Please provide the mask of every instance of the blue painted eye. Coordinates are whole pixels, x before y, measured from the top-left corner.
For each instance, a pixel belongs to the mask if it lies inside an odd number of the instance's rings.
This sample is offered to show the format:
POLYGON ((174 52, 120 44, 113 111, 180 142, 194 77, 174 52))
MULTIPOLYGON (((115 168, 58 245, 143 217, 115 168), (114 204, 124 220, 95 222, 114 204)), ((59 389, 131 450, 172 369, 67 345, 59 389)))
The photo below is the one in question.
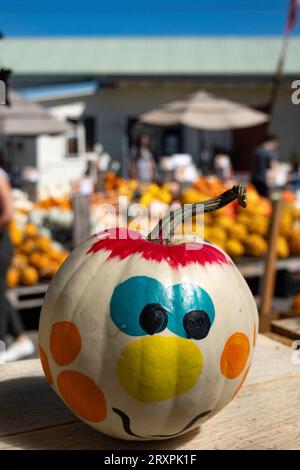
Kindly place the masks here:
POLYGON ((171 286, 167 289, 172 289, 172 297, 171 301, 172 305, 168 321, 168 329, 179 336, 185 338, 202 339, 207 336, 215 318, 215 311, 213 303, 208 293, 197 285, 184 283, 171 286))
POLYGON ((160 333, 166 326, 168 317, 167 314, 169 303, 168 293, 163 285, 158 281, 152 278, 145 276, 137 276, 129 279, 118 285, 115 289, 112 296, 110 304, 110 312, 112 320, 119 329, 126 334, 133 336, 142 336, 148 334, 160 333))
POLYGON ((124 333, 131 336, 140 336, 158 334, 167 328, 175 334, 183 338, 203 339, 207 336, 214 321, 215 313, 213 302, 205 290, 194 284, 178 284, 165 288, 163 284, 155 279, 145 276, 134 276, 115 287, 110 304, 110 312, 112 320, 119 329, 124 333))

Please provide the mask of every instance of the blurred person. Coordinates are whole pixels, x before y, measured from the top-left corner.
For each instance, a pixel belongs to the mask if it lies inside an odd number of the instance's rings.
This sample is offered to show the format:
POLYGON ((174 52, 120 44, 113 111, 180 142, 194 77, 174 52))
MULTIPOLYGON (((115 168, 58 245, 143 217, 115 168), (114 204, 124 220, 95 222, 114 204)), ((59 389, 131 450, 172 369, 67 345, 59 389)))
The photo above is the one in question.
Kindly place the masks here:
POLYGON ((153 155, 150 149, 150 140, 147 134, 141 134, 138 138, 135 146, 131 148, 130 155, 130 177, 144 183, 152 182, 155 178, 157 173, 157 166, 153 155))
POLYGON ((4 351, 0 352, 0 363, 14 361, 30 355, 34 352, 34 345, 30 338, 25 334, 25 330, 21 320, 18 314, 6 298, 6 277, 7 271, 10 265, 13 253, 13 248, 7 230, 7 224, 13 216, 13 201, 11 193, 11 188, 8 176, 4 169, 0 165, 0 340, 6 342, 8 333, 14 337, 13 343, 4 351))
POLYGON ((263 196, 267 197, 269 193, 269 187, 267 177, 267 173, 270 172, 275 173, 278 166, 278 155, 279 141, 277 135, 273 134, 267 134, 262 144, 255 149, 253 156, 251 175, 251 182, 254 186, 259 194, 263 196))
POLYGON ((224 182, 229 180, 232 176, 232 165, 230 157, 226 151, 221 148, 217 147, 215 149, 214 161, 213 162, 215 172, 217 177, 224 181, 224 182))

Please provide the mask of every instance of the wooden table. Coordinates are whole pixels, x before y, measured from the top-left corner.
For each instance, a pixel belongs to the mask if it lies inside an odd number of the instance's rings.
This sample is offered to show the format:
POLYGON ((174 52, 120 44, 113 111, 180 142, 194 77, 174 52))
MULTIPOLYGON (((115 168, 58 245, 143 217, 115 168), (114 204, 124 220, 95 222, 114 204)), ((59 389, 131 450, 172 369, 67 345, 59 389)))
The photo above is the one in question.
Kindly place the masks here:
POLYGON ((38 360, 31 360, 0 366, 0 449, 99 449, 112 450, 123 449, 128 451, 138 449, 156 450, 163 449, 187 449, 300 449, 300 364, 296 365, 291 362, 292 349, 259 334, 254 362, 246 384, 236 399, 217 415, 202 425, 201 429, 194 430, 184 436, 165 441, 139 442, 121 441, 104 436, 81 422, 69 412, 47 384, 38 360))

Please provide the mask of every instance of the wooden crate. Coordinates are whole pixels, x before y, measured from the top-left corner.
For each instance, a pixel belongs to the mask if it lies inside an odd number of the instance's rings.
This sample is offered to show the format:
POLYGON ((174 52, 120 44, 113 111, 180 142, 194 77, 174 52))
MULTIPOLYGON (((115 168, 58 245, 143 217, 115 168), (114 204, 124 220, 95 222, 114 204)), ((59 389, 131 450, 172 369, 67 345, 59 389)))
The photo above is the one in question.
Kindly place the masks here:
POLYGON ((271 330, 276 333, 295 340, 299 340, 300 338, 300 316, 295 316, 295 317, 283 319, 273 320, 271 323, 271 330))
POLYGON ((43 302, 44 297, 48 287, 48 283, 41 283, 31 286, 22 286, 14 288, 7 289, 6 293, 7 297, 13 306, 18 310, 24 310, 28 309, 41 307, 43 302))

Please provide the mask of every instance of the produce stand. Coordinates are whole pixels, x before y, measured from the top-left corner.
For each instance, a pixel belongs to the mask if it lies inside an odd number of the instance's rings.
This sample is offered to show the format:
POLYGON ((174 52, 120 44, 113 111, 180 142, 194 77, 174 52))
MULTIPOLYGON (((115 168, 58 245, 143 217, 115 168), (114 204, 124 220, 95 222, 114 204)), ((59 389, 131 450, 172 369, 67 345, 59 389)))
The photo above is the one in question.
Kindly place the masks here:
MULTIPOLYGON (((41 307, 43 302, 43 299, 49 284, 45 282, 46 283, 41 283, 31 286, 22 286, 6 289, 7 296, 14 307, 20 310, 41 307)), ((241 260, 237 263, 237 267, 242 274, 247 280, 255 277, 261 277, 264 272, 264 260, 246 258, 241 260)), ((292 273, 295 272, 300 271, 300 257, 293 257, 288 259, 278 260, 277 259, 276 266, 277 271, 286 270, 292 273)), ((276 304, 281 305, 284 303, 286 310, 286 305, 291 303, 283 300, 276 299, 276 304)), ((279 308, 280 312, 282 309, 280 306, 279 308)))
MULTIPOLYGON (((23 310, 41 307, 48 283, 70 250, 94 233, 118 225, 123 227, 129 224, 130 228, 144 231, 147 217, 133 218, 127 219, 127 209, 136 202, 148 209, 157 217, 160 210, 168 210, 171 204, 192 204, 212 198, 226 190, 227 186, 215 177, 201 177, 192 184, 182 185, 175 181, 162 184, 141 184, 134 180, 124 180, 111 171, 99 174, 99 184, 95 189, 99 191, 91 194, 82 194, 80 186, 72 188, 72 192, 59 194, 46 192, 35 202, 29 201, 25 193, 16 192, 16 206, 19 212, 10 232, 15 245, 16 255, 13 260, 8 292, 8 296, 17 309, 23 310), (111 207, 118 217, 117 221, 110 213, 111 207), (122 206, 124 198, 127 198, 128 205, 122 206), (61 258, 56 246, 59 245, 62 253, 61 258)), ((270 201, 259 196, 253 187, 248 185, 248 207, 241 209, 234 203, 213 214, 205 214, 205 238, 225 250, 233 259, 266 314, 261 316, 261 331, 271 331, 273 320, 280 321, 285 314, 285 319, 293 314, 291 307, 292 301, 285 302, 300 292, 300 207, 294 195, 290 191, 277 192, 277 201, 284 203, 277 213, 276 233, 272 230, 276 206, 276 200, 272 205, 270 201)))
POLYGON ((253 364, 245 385, 235 400, 214 417, 206 422, 199 428, 183 436, 161 441, 135 442, 113 439, 95 431, 72 414, 54 393, 47 383, 38 360, 29 360, 1 366, 0 388, 1 392, 0 409, 0 450, 25 449, 73 449, 136 450, 140 449, 151 450, 176 449, 180 450, 223 449, 296 449, 300 447, 300 434, 295 432, 298 427, 300 419, 300 408, 289 404, 300 402, 300 365, 293 364, 291 360, 292 349, 262 335, 258 335, 253 364))

